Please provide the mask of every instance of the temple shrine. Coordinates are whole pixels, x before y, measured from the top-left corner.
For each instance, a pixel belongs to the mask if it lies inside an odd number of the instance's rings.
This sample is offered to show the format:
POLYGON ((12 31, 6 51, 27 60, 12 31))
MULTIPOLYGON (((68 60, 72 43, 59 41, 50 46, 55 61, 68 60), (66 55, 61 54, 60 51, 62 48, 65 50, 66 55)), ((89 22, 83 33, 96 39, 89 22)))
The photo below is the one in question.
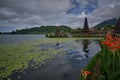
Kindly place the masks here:
POLYGON ((85 17, 84 24, 82 31, 84 33, 89 33, 90 32, 88 23, 87 18, 88 17, 85 17))

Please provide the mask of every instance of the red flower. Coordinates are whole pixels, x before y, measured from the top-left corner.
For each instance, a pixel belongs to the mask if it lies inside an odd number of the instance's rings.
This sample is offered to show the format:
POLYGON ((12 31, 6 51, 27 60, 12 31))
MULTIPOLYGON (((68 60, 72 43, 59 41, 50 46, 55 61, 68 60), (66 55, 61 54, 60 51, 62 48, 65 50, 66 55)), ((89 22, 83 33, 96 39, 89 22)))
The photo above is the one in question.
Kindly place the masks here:
POLYGON ((117 37, 112 37, 112 35, 111 34, 107 34, 106 36, 106 40, 102 40, 101 44, 104 45, 108 46, 110 50, 111 52, 112 50, 112 52, 117 50, 120 49, 120 39, 117 37))
POLYGON ((119 44, 119 42, 113 42, 114 46, 118 46, 119 44))
POLYGON ((104 45, 106 44, 106 40, 102 40, 101 44, 104 45))
POLYGON ((106 46, 111 47, 113 46, 113 44, 109 42, 106 42, 106 46))
POLYGON ((107 34, 106 36, 106 40, 111 41, 112 39, 112 35, 111 34, 107 34))
POLYGON ((115 51, 114 47, 110 47, 110 51, 112 52, 115 51))
POLYGON ((113 40, 115 41, 120 42, 120 39, 118 37, 114 37, 113 40))
POLYGON ((89 74, 91 74, 91 72, 89 71, 85 71, 81 70, 81 72, 84 78, 86 79, 89 74))
POLYGON ((119 49, 120 49, 120 46, 116 47, 119 49))

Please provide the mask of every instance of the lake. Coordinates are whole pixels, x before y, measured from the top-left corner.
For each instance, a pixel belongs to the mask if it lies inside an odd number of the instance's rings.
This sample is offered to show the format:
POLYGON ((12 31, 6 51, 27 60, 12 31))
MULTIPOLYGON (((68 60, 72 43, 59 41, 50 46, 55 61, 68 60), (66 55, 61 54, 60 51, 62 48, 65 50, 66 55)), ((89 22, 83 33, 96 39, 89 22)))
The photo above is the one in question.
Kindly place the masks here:
POLYGON ((44 36, 46 35, 0 35, 0 44, 16 44, 20 43, 33 41, 38 40, 46 37, 44 36))
MULTIPOLYGON (((51 60, 46 62, 46 64, 34 70, 29 68, 25 70, 25 74, 21 74, 19 79, 17 78, 16 74, 12 74, 11 76, 13 80, 76 80, 79 78, 80 74, 80 70, 84 68, 89 63, 91 59, 95 54, 101 50, 99 45, 98 40, 88 39, 78 39, 71 42, 67 42, 49 43, 44 43, 33 45, 39 48, 40 51, 45 50, 52 49, 52 48, 56 50, 59 49, 63 49, 64 51, 64 55, 62 51, 61 54, 60 54, 56 56, 51 60)), ((0 35, 0 44, 15 44, 19 43, 28 42, 34 41, 42 39, 46 39, 44 35, 0 35)), ((34 51, 33 49, 32 51, 34 51)))

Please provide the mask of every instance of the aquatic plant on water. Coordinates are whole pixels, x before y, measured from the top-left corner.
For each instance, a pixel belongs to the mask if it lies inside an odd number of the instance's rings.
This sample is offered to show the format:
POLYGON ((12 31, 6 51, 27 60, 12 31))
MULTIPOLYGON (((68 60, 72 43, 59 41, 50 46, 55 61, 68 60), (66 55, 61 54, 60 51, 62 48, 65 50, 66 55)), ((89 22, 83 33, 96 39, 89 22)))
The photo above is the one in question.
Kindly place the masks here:
MULTIPOLYGON (((42 47, 36 47, 36 45, 43 44, 48 44, 53 43, 53 44, 61 42, 70 42, 75 40, 78 38, 47 38, 43 39, 40 40, 36 41, 35 41, 28 43, 27 42, 18 44, 6 45, 0 45, 0 79, 1 79, 5 78, 9 80, 11 79, 10 76, 13 72, 26 73, 24 70, 28 68, 30 66, 34 69, 36 69, 40 67, 41 66, 46 64, 46 62, 51 61, 56 55, 60 55, 64 54, 64 50, 60 48, 56 49, 54 48, 50 48, 46 50, 43 50, 43 52, 40 48, 42 47)), ((68 48, 71 48, 69 49, 73 48, 73 46, 68 48)), ((17 77, 20 78, 20 75, 17 77)))

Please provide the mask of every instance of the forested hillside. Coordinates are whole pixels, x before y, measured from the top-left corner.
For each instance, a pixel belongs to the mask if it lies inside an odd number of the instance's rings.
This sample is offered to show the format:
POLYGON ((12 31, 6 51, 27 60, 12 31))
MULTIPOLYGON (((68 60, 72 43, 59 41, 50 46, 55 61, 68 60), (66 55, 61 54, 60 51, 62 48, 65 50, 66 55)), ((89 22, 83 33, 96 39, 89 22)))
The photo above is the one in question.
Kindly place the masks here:
POLYGON ((65 32, 70 32, 71 30, 71 28, 67 26, 41 26, 39 27, 29 28, 28 30, 28 28, 14 31, 11 32, 11 34, 42 34, 51 33, 55 33, 57 28, 58 29, 60 30, 58 31, 65 32))

